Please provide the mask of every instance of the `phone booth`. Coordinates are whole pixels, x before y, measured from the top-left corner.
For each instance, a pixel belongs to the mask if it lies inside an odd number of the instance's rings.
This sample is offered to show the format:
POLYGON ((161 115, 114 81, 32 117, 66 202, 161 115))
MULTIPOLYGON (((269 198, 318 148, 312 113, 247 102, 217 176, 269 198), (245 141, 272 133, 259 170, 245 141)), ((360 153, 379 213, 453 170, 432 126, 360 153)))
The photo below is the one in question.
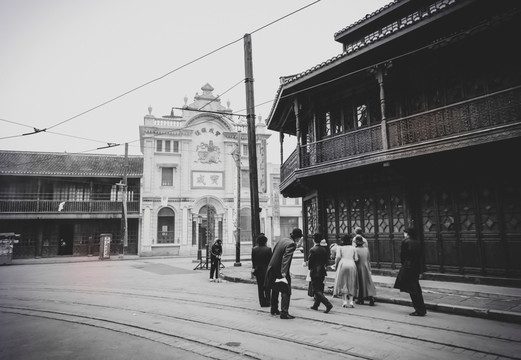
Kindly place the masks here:
POLYGON ((112 235, 113 234, 101 234, 100 237, 100 244, 99 259, 102 260, 106 259, 110 259, 110 246, 112 235))

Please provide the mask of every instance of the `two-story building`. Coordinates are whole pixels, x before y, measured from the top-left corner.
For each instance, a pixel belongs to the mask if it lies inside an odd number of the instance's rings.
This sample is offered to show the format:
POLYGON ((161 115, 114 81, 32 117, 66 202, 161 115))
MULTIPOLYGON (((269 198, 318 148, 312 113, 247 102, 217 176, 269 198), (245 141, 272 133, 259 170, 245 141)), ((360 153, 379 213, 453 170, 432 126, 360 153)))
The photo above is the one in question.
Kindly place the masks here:
POLYGON ((140 200, 140 183, 142 175, 142 156, 128 156, 57 153, 11 151, 0 151, 0 233, 13 233, 20 234, 19 242, 13 248, 13 258, 48 257, 67 255, 82 256, 99 255, 100 234, 111 234, 110 253, 115 254, 137 254, 140 200), (127 181, 126 201, 127 215, 123 216, 124 182, 125 177, 127 181), (123 233, 125 216, 128 236, 128 246, 124 250, 123 233))
POLYGON ((333 38, 341 44, 342 53, 306 71, 283 78, 267 123, 269 129, 297 137, 297 147, 282 165, 280 191, 287 196, 303 198, 304 229, 308 240, 315 231, 323 232, 331 242, 361 226, 368 240, 374 267, 393 268, 400 263, 400 245, 405 227, 414 226, 420 231, 426 270, 480 277, 521 277, 521 179, 519 169, 519 155, 521 151, 521 53, 517 46, 521 32, 521 5, 516 1, 442 0, 397 0, 336 33, 333 38))
MULTIPOLYGON (((171 255, 196 256, 217 238, 223 239, 223 250, 225 254, 235 254, 236 244, 237 219, 240 219, 240 241, 241 253, 250 254, 252 244, 248 149, 248 134, 245 118, 232 113, 230 106, 223 106, 219 97, 213 95, 213 87, 207 84, 202 87, 202 94, 196 94, 192 103, 188 104, 187 97, 181 110, 173 108, 170 115, 157 117, 152 114, 152 107, 144 118, 144 125, 140 126, 141 147, 143 158, 142 219, 140 256, 171 255)), ((261 122, 256 122, 256 141, 259 205, 261 209, 261 231, 265 231, 266 222, 267 188, 266 142, 270 135, 266 133, 266 125, 261 122)))

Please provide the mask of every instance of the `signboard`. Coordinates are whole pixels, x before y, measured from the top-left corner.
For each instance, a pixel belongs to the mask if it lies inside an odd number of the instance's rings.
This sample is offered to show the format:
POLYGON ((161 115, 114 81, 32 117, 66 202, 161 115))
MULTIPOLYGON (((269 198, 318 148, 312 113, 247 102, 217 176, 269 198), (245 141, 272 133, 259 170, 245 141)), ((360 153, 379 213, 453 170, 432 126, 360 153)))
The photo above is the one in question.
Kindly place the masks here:
POLYGON ((110 258, 110 246, 112 234, 101 234, 100 237, 100 246, 99 259, 101 260, 110 258))

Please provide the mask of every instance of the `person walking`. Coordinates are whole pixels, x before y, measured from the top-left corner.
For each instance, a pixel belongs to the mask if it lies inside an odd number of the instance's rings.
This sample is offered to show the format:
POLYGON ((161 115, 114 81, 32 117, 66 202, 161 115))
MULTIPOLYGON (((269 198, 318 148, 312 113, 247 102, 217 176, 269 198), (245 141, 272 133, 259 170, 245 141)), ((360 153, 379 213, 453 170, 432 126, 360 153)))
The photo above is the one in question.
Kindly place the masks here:
POLYGON ((211 282, 215 281, 219 282, 219 275, 220 261, 222 253, 222 242, 220 239, 216 239, 213 244, 210 251, 210 259, 211 263, 210 272, 210 280, 211 282), (215 275, 215 280, 214 277, 214 273, 215 275))
POLYGON ((329 249, 326 242, 325 246, 321 246, 322 236, 320 233, 314 233, 313 238, 315 245, 310 250, 308 261, 308 267, 311 280, 311 286, 314 297, 314 305, 310 308, 316 311, 322 302, 326 308, 324 313, 329 313, 333 306, 329 300, 324 296, 324 281, 327 274, 326 269, 329 259, 329 249))
POLYGON ((265 285, 266 274, 267 268, 272 256, 272 249, 266 245, 267 243, 267 238, 264 234, 260 234, 257 238, 257 245, 252 249, 252 253, 251 257, 252 261, 252 273, 256 278, 257 285, 258 289, 258 294, 259 302, 261 307, 270 307, 270 296, 271 290, 265 285))
POLYGON ((342 240, 341 245, 337 247, 335 262, 336 276, 334 287, 334 295, 342 295, 343 307, 349 307, 354 308, 353 299, 357 292, 358 284, 356 262, 358 261, 358 257, 357 253, 352 245, 352 241, 349 235, 344 235, 341 240, 342 240))
POLYGON ((359 259, 357 263, 358 285, 357 304, 363 305, 365 299, 369 299, 369 305, 374 306, 375 301, 374 297, 376 294, 376 289, 373 282, 371 272, 370 255, 369 248, 364 246, 364 239, 361 235, 357 235, 354 239, 356 245, 355 249, 359 259))
POLYGON ((425 316, 427 311, 425 306, 421 288, 419 282, 419 277, 422 272, 421 253, 421 248, 416 236, 416 232, 414 228, 409 228, 404 231, 404 238, 401 244, 401 267, 397 276, 394 286, 396 288, 403 292, 409 293, 415 311, 409 314, 412 316, 425 316))
POLYGON ((273 247, 273 254, 267 269, 266 280, 266 286, 271 289, 271 315, 280 315, 280 319, 292 319, 295 317, 289 314, 289 308, 291 293, 291 283, 290 268, 293 256, 296 249, 296 244, 303 236, 301 229, 295 227, 290 234, 290 238, 283 238, 273 247), (281 307, 280 311, 278 310, 279 294, 281 295, 281 307))

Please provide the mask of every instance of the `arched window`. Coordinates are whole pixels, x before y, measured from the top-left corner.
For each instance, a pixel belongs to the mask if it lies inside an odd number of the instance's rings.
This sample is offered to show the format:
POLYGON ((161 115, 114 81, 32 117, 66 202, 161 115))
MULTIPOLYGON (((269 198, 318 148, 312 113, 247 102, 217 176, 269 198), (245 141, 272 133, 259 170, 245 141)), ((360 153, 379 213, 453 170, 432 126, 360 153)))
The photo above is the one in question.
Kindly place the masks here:
POLYGON ((160 209, 158 214, 157 241, 158 244, 173 243, 175 242, 175 214, 173 210, 167 207, 160 209))

